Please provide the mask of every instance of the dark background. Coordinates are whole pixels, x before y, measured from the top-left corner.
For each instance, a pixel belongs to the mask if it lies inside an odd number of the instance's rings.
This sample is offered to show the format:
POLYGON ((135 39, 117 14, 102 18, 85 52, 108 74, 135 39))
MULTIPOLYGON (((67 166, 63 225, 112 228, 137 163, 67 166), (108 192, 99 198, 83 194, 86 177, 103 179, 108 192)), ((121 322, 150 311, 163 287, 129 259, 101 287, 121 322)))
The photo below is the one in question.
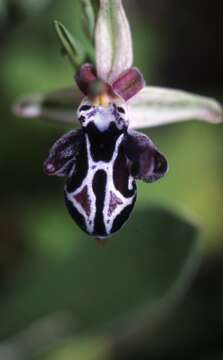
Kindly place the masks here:
MULTIPOLYGON (((8 338, 13 342, 14 336, 30 323, 31 315, 21 324, 11 319, 9 302, 17 315, 21 301, 24 312, 32 313, 32 301, 24 303, 20 295, 20 283, 13 287, 22 271, 31 272, 42 264, 70 264, 72 254, 76 252, 81 238, 83 248, 94 247, 93 241, 80 233, 67 214, 63 204, 63 180, 45 177, 42 171, 42 164, 52 143, 67 129, 63 126, 50 124, 35 120, 17 119, 11 112, 11 106, 17 97, 25 93, 48 91, 73 84, 73 73, 67 61, 60 54, 58 42, 52 26, 53 19, 61 20, 73 33, 80 37, 80 9, 76 0, 55 1, 4 1, 0 3, 0 108, 1 120, 0 143, 1 184, 0 191, 1 204, 0 211, 0 300, 1 314, 7 314, 0 320, 1 328, 2 352, 8 338)), ((222 145, 223 127, 195 122, 188 122, 145 131, 166 155, 170 164, 170 173, 161 182, 153 185, 138 184, 138 194, 137 214, 143 214, 148 206, 162 207, 200 224, 202 231, 202 260, 197 273, 181 300, 167 316, 160 316, 151 331, 136 339, 134 346, 114 346, 113 358, 130 359, 188 359, 217 360, 223 358, 223 287, 222 283, 223 267, 223 225, 222 212, 223 186, 222 145)), ((153 85, 183 89, 215 98, 222 102, 223 92, 222 1, 187 0, 143 1, 125 0, 125 5, 132 29, 136 64, 144 74, 148 85, 153 85)), ((65 276, 56 271, 58 290, 65 276)), ((57 354, 48 359, 69 359, 68 355, 57 354)), ((10 345, 2 359, 12 359, 10 345)), ((28 296, 38 297, 39 292, 34 289, 28 296)), ((42 313, 37 311, 34 319, 39 318, 42 313)), ((147 227, 146 217, 141 225, 147 227)), ((91 342, 86 339, 84 343, 87 347, 91 342)), ((132 225, 133 233, 139 231, 132 225)), ((16 357, 25 359, 25 354, 16 357)), ((94 359, 89 355, 83 359, 94 359)), ((164 239, 168 243, 168 233, 164 239)), ((69 282, 72 288, 72 275, 69 282)), ((74 334, 69 328, 68 334, 74 334)), ((136 236, 136 243, 141 240, 136 236)))

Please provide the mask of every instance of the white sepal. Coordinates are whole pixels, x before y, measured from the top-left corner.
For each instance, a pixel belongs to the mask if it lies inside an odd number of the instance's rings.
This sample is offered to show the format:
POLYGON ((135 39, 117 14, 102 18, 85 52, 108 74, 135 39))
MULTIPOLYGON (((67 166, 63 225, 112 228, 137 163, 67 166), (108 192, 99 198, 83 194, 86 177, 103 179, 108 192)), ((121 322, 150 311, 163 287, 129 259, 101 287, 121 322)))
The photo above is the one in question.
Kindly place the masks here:
POLYGON ((111 84, 126 70, 132 66, 133 58, 131 34, 129 24, 121 0, 100 0, 100 5, 95 34, 96 56, 96 64, 98 77, 105 82, 111 84))
POLYGON ((189 120, 199 120, 214 123, 219 123, 223 121, 222 107, 216 100, 182 91, 165 88, 153 87, 146 87, 140 91, 137 95, 128 101, 130 127, 135 129, 152 127, 189 120))
POLYGON ((79 91, 73 87, 64 89, 44 94, 33 94, 19 98, 12 108, 14 115, 25 118, 39 118, 39 117, 57 122, 66 123, 78 124, 76 117, 76 110, 80 102, 82 96, 79 91))

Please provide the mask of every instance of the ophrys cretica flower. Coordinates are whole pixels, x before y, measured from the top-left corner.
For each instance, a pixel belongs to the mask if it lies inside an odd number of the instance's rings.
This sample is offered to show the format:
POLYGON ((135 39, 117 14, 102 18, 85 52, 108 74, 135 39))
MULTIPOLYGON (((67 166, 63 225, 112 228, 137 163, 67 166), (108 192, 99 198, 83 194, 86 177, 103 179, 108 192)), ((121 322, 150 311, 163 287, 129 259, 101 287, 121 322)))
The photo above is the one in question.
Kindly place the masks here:
MULTIPOLYGON (((78 86, 84 96, 77 110, 76 119, 82 127, 78 130, 73 130, 63 136, 54 144, 44 165, 45 172, 49 175, 66 176, 65 199, 70 214, 81 228, 89 234, 101 238, 105 238, 118 230, 128 218, 133 208, 136 197, 136 180, 142 180, 148 182, 153 182, 164 176, 168 168, 166 159, 147 136, 133 129, 158 125, 181 120, 198 119, 213 122, 218 122, 222 120, 222 113, 221 108, 215 100, 205 98, 179 91, 159 88, 147 87, 139 70, 133 67, 133 59, 131 35, 128 23, 121 0, 101 0, 95 34, 96 61, 95 65, 85 64, 78 70, 75 77, 78 86)), ((42 114, 46 117, 67 120, 74 119, 74 114, 68 110, 54 109, 55 98, 59 99, 68 98, 69 92, 65 91, 28 102, 20 102, 16 108, 17 113, 29 116, 42 114)))

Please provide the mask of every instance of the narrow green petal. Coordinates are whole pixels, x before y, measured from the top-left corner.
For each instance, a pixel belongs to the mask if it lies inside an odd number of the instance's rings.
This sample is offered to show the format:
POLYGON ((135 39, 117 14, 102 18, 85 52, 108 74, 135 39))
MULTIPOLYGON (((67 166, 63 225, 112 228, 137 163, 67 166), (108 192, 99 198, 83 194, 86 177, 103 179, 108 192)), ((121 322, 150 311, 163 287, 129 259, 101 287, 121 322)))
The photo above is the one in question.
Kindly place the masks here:
POLYGON ((80 103, 82 96, 79 90, 75 89, 72 87, 45 94, 36 94, 25 96, 18 100, 13 107, 14 114, 20 117, 27 118, 39 118, 39 117, 57 122, 66 123, 70 123, 77 124, 76 114, 76 110, 80 103))
POLYGON ((121 0, 100 0, 100 5, 98 18, 96 26, 95 38, 96 50, 96 61, 97 73, 100 79, 110 84, 116 80, 123 72, 131 67, 133 62, 132 43, 130 28, 121 0))
POLYGON ((68 57, 74 69, 79 68, 84 61, 85 59, 85 53, 81 45, 66 28, 63 24, 58 21, 55 20, 54 23, 55 29, 62 46, 62 49, 68 57))
POLYGON ((84 28, 87 34, 90 38, 91 39, 93 39, 94 35, 95 27, 95 17, 94 10, 92 6, 92 4, 90 0, 81 0, 81 1, 83 12, 84 28))
POLYGON ((198 120, 213 123, 219 123, 223 121, 222 106, 215 100, 211 98, 201 96, 178 90, 154 87, 146 87, 128 102, 129 108, 130 126, 133 128, 143 128, 152 127, 188 120, 198 120))

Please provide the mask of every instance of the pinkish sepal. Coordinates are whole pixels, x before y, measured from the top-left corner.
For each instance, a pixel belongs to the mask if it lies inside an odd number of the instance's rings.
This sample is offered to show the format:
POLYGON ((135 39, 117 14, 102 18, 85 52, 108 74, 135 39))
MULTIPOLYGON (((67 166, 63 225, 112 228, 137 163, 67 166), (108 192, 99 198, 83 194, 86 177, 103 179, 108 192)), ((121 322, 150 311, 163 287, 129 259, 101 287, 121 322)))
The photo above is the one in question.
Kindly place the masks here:
POLYGON ((77 84, 79 88, 84 95, 89 95, 90 89, 92 85, 96 80, 97 82, 97 77, 95 67, 91 64, 85 63, 87 64, 82 65, 79 71, 76 73, 75 78, 77 84))
POLYGON ((140 71, 136 68, 134 67, 135 68, 131 68, 125 72, 112 84, 112 88, 114 92, 120 96, 126 101, 127 101, 134 96, 141 90, 145 87, 145 82, 143 76, 140 71))

